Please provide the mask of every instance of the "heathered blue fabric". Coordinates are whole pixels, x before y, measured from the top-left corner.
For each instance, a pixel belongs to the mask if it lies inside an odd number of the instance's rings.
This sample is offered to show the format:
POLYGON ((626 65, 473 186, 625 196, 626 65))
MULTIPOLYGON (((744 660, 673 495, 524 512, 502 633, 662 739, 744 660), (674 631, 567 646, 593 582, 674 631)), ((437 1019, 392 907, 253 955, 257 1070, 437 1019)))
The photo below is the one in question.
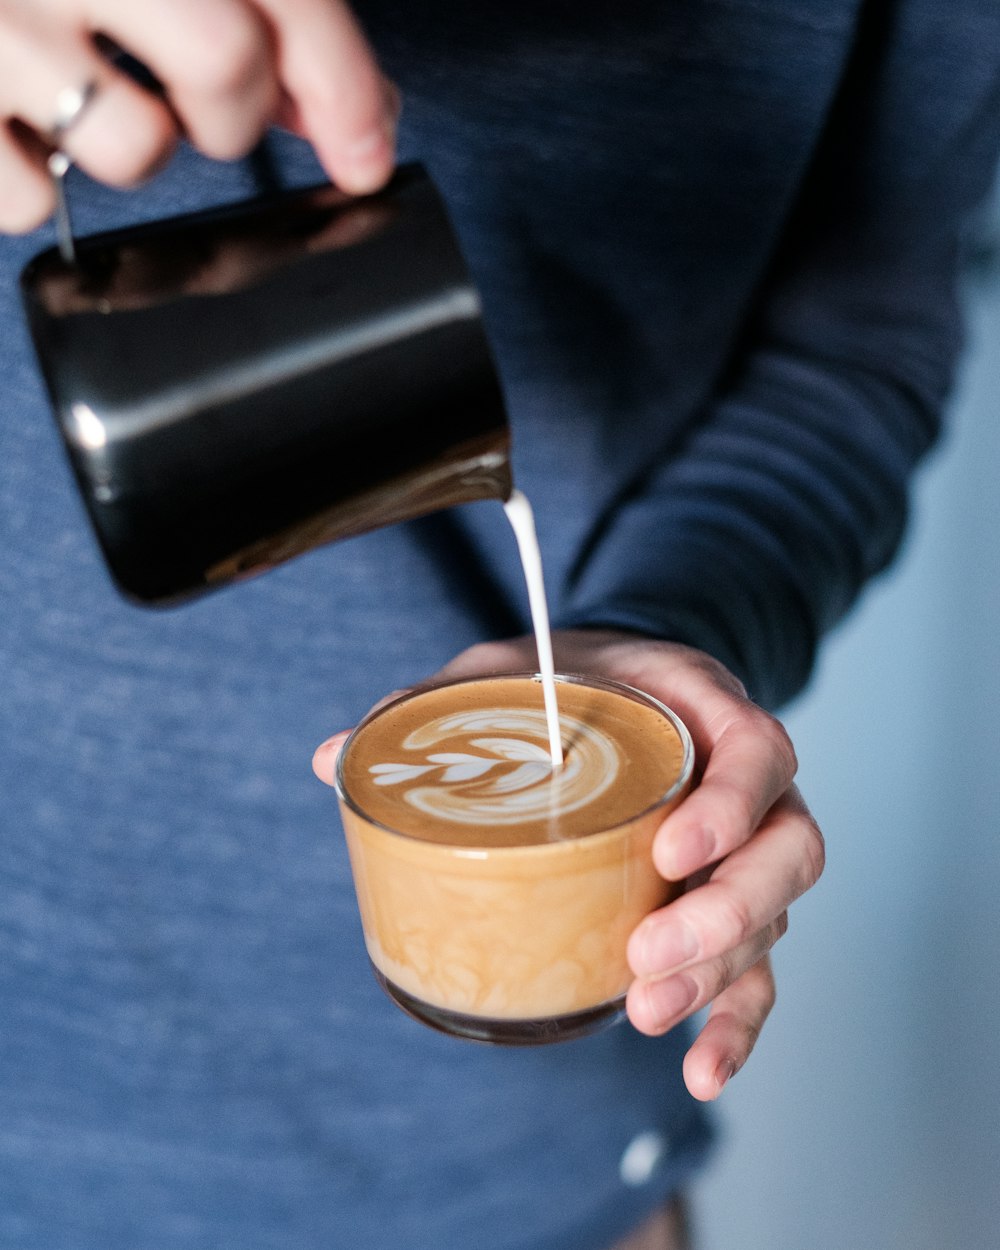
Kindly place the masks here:
MULTIPOLYGON (((262 579, 166 614, 126 606, 109 588, 48 416, 16 303, 15 277, 52 231, 0 244, 0 1244, 24 1250, 601 1250, 675 1189, 704 1158, 710 1131, 680 1080, 685 1031, 652 1042, 623 1026, 593 1039, 533 1052, 490 1050, 442 1038, 412 1023, 381 997, 368 972, 333 798, 308 772, 312 747, 388 691, 425 675, 472 641, 525 629, 524 597, 510 536, 496 505, 478 505, 318 551, 262 579), (646 1185, 624 1185, 618 1163, 630 1140, 652 1129, 669 1145, 646 1185)), ((386 64, 405 90, 402 156, 424 158, 443 189, 478 282, 510 406, 517 478, 537 508, 555 616, 562 623, 616 624, 701 645, 730 663, 762 701, 777 707, 806 681, 815 645, 899 544, 911 470, 933 439, 959 339, 952 287, 961 220, 990 179, 998 140, 1000 12, 994 0, 690 0, 627 4, 387 0, 359 6, 386 64)), ((74 179, 73 200, 80 232, 240 198, 255 189, 247 165, 215 166, 186 151, 147 189, 127 196, 74 179)), ((271 147, 289 185, 319 176, 305 147, 283 137, 271 147)))

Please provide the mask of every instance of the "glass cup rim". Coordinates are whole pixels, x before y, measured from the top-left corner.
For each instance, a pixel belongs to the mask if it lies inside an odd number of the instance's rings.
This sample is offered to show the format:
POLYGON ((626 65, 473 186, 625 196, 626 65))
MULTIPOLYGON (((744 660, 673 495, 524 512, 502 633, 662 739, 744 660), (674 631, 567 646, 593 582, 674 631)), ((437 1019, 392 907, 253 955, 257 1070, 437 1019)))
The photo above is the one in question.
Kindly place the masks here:
POLYGON ((394 707, 431 692, 455 686, 512 680, 530 680, 541 684, 542 674, 529 670, 470 675, 423 682, 387 699, 365 714, 345 740, 337 757, 334 776, 334 789, 339 800, 356 815, 379 830, 422 845, 440 847, 443 851, 475 853, 486 851, 491 855, 515 852, 521 855, 571 845, 616 832, 635 823, 670 801, 687 785, 693 775, 695 751, 690 732, 676 712, 648 692, 616 680, 594 675, 574 673, 554 673, 555 682, 599 688, 647 705, 664 717, 678 735, 683 751, 680 769, 673 783, 655 802, 613 825, 602 827, 564 842, 541 842, 518 846, 478 847, 426 839, 388 825, 373 817, 347 792, 343 774, 343 763, 353 742, 366 726, 394 707))

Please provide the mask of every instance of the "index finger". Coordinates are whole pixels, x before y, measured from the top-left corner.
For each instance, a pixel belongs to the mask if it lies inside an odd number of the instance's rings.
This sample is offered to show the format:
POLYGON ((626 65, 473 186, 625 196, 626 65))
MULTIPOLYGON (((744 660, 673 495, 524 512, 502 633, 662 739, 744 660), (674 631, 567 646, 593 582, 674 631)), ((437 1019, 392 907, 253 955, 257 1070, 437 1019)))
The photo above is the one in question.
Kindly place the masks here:
POLYGON ((395 133, 398 110, 398 92, 380 70, 372 48, 352 12, 341 0, 257 0, 257 5, 272 24, 279 81, 290 99, 295 118, 295 129, 309 140, 330 177, 348 192, 365 193, 378 189, 391 175, 395 157, 395 133))
POLYGON ((278 86, 272 61, 272 41, 267 18, 248 0, 147 0, 142 4, 126 4, 119 0, 78 0, 91 30, 100 32, 133 55, 162 83, 165 97, 191 142, 206 154, 222 160, 246 155, 272 120, 278 101, 278 86))
POLYGON ((701 748, 708 752, 702 779, 685 801, 665 820, 654 841, 653 854, 657 869, 667 880, 682 880, 726 855, 749 839, 772 807, 791 786, 798 766, 793 746, 781 723, 748 700, 731 698, 724 713, 700 727, 701 748))

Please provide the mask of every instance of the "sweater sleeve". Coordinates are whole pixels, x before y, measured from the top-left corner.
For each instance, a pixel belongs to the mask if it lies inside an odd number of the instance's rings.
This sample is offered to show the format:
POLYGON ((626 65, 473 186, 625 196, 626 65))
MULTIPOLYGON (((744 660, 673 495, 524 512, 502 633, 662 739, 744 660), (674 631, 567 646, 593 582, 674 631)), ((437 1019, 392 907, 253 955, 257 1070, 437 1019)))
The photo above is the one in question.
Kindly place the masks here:
POLYGON ((860 35, 823 139, 716 394, 670 459, 655 465, 619 499, 577 570, 560 626, 615 626, 689 643, 716 655, 744 680, 752 697, 773 709, 797 693, 809 677, 818 641, 846 612, 867 580, 885 568, 901 544, 913 468, 935 439, 961 343, 957 280, 964 222, 992 184, 1000 138, 1000 11, 993 0, 961 0, 949 8, 916 0, 899 6, 883 5, 860 35))

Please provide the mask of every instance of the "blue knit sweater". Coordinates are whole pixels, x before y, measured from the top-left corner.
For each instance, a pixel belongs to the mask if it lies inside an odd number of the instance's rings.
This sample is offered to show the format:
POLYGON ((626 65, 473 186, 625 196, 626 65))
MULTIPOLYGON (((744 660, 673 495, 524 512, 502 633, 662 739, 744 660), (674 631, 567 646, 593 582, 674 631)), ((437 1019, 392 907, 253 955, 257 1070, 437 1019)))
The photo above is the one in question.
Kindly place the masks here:
MULTIPOLYGON (((52 232, 0 245, 0 1246, 43 1250, 601 1250, 675 1189, 704 1158, 709 1131, 680 1080, 684 1030, 653 1042, 622 1026, 592 1039, 527 1053, 485 1049, 431 1034, 384 1001, 369 975, 332 797, 308 773, 312 747, 387 691, 424 676, 471 642, 526 629, 524 596, 512 542, 497 505, 476 505, 345 542, 181 609, 153 614, 119 601, 103 572, 45 405, 17 306, 16 273, 52 232)), ((805 683, 818 641, 898 548, 912 470, 934 437, 960 340, 953 289, 963 219, 990 182, 1000 133, 1000 7, 992 0, 676 0, 614 5, 588 0, 373 0, 358 7, 405 98, 402 156, 424 159, 443 190, 479 285, 512 416, 516 481, 535 503, 557 623, 618 625, 699 645, 730 664, 761 702, 778 707, 805 683)), ((239 198, 256 190, 247 165, 215 166, 185 150, 149 188, 127 196, 75 179, 72 193, 80 232, 239 198)), ((275 137, 271 149, 288 184, 314 182, 319 172, 301 143, 275 137)))

